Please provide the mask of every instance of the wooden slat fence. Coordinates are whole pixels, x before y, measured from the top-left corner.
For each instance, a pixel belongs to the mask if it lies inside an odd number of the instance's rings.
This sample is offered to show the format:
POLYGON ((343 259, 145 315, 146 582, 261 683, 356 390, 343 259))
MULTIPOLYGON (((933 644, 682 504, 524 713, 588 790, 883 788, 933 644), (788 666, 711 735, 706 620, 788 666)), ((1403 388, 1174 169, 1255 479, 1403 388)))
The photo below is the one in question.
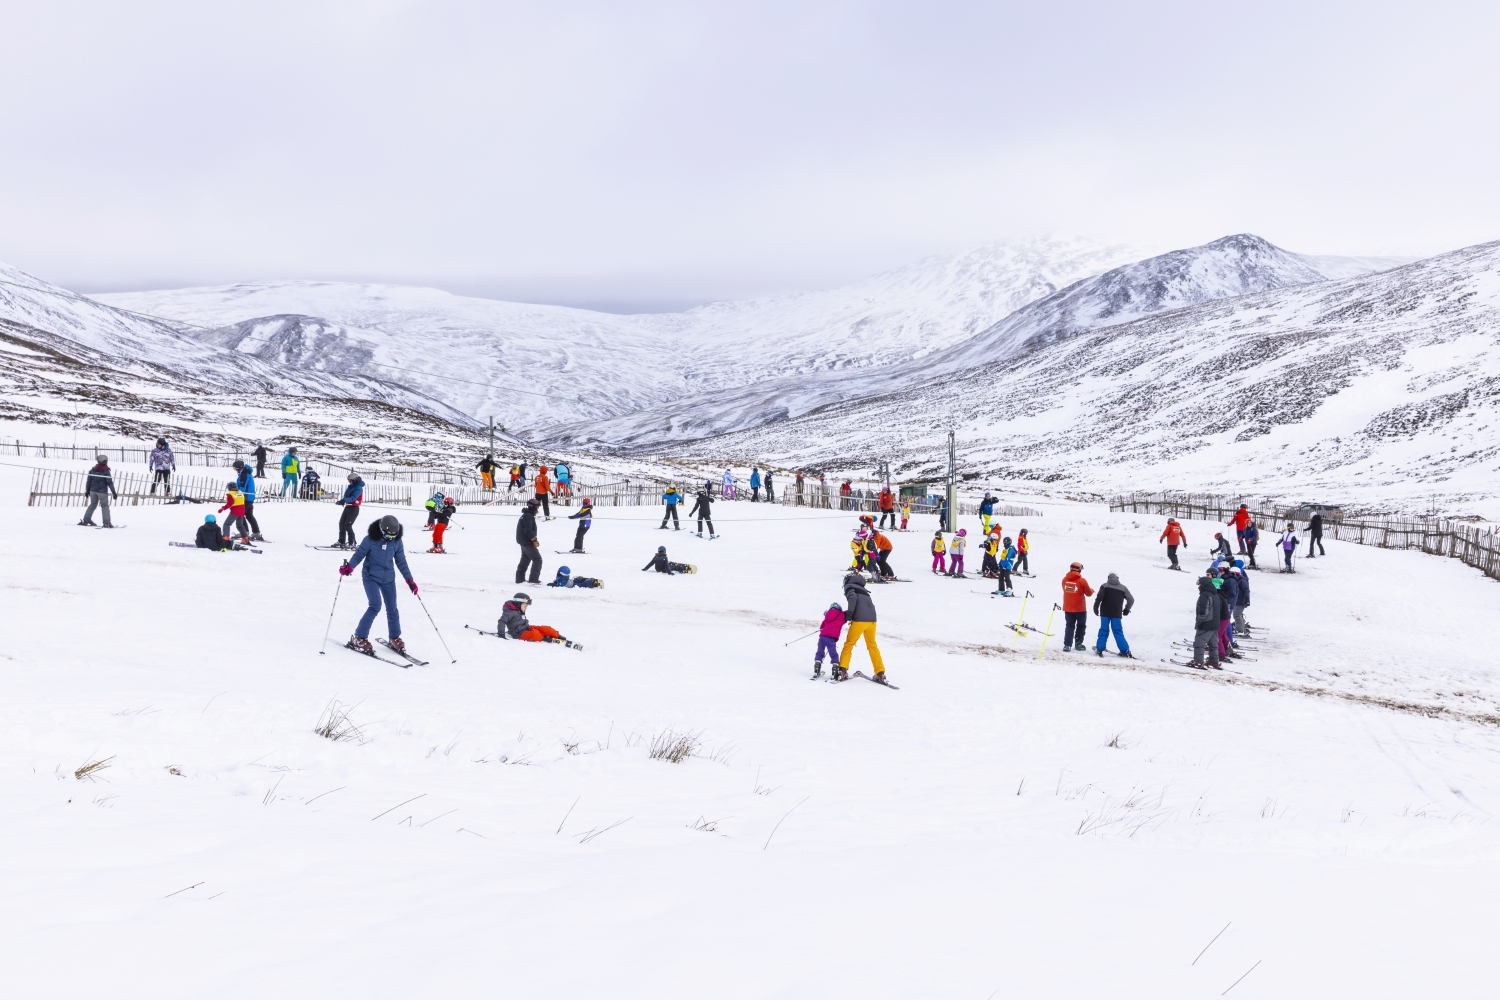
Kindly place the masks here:
MULTIPOLYGON (((125 505, 158 504, 183 501, 223 503, 228 479, 172 475, 169 487, 156 484, 152 475, 114 471, 113 480, 118 497, 111 504, 125 505)), ((87 471, 34 469, 27 506, 86 506, 87 471)), ((366 482, 365 502, 411 505, 411 484, 366 482)), ((337 481, 335 490, 321 489, 315 497, 303 490, 301 495, 283 497, 274 492, 261 492, 256 498, 256 504, 292 502, 334 502, 342 495, 343 481, 337 481)), ((265 480, 257 483, 264 491, 265 480)))
MULTIPOLYGON (((1338 520, 1324 519, 1323 537, 1389 549, 1416 549, 1430 554, 1455 558, 1495 579, 1500 579, 1500 537, 1494 530, 1447 519, 1362 519, 1345 517, 1338 520)), ((1163 493, 1134 493, 1110 499, 1110 510, 1156 514, 1175 518, 1227 522, 1241 504, 1245 504, 1264 532, 1263 541, 1289 523, 1306 524, 1307 517, 1293 517, 1300 507, 1278 505, 1268 500, 1234 499, 1200 495, 1163 493)))

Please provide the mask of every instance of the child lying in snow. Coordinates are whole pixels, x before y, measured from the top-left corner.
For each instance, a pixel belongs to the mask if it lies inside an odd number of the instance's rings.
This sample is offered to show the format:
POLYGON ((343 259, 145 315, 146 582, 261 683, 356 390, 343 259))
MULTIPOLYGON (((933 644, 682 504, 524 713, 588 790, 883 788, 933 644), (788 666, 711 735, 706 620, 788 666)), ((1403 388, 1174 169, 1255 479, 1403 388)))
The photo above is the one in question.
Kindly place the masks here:
POLYGON ((668 561, 666 550, 664 546, 659 546, 656 554, 643 568, 643 572, 655 568, 658 572, 670 575, 678 573, 696 573, 696 567, 690 564, 673 562, 668 561))
POLYGON ((602 581, 596 578, 582 577, 572 577, 568 566, 561 566, 554 581, 546 586, 557 588, 577 587, 582 588, 602 588, 602 581))

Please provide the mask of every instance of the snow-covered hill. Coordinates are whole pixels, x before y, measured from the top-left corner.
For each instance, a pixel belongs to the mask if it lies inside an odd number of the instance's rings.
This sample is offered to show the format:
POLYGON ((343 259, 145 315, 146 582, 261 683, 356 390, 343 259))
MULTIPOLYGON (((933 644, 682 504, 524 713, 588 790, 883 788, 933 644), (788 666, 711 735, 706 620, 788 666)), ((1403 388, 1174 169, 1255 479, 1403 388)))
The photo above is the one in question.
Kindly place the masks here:
POLYGON ((966 470, 983 480, 1034 479, 1085 492, 1173 487, 1357 503, 1367 508, 1472 513, 1500 519, 1500 242, 1478 245, 1391 270, 1336 282, 1307 284, 1199 305, 1048 343, 1008 360, 862 402, 829 407, 797 419, 692 444, 688 454, 853 469, 891 458, 910 476, 938 470, 948 426, 956 427, 966 470))

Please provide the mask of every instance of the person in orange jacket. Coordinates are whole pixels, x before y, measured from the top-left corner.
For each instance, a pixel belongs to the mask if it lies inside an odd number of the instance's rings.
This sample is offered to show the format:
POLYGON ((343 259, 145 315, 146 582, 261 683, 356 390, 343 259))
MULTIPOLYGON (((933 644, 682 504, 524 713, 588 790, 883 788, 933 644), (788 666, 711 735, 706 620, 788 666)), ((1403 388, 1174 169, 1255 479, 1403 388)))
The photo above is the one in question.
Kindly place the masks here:
POLYGON ((1166 526, 1159 539, 1159 544, 1164 540, 1167 545, 1167 552, 1170 563, 1170 569, 1181 570, 1177 556, 1178 547, 1185 544, 1185 534, 1180 524, 1177 520, 1169 518, 1166 526))
POLYGON ((1247 551, 1245 537, 1246 527, 1251 518, 1246 505, 1242 504, 1226 524, 1235 526, 1239 553, 1244 555, 1247 551))
POLYGON ((548 466, 540 465, 538 474, 534 479, 535 502, 541 507, 545 519, 551 520, 550 510, 548 501, 551 494, 551 481, 548 475, 548 466))
POLYGON ((1064 634, 1064 651, 1083 650, 1085 645, 1085 637, 1088 609, 1087 599, 1095 592, 1081 573, 1082 563, 1074 562, 1062 580, 1063 600, 1062 605, 1065 615, 1064 634))
POLYGON ((1021 529, 1016 539, 1015 546, 1017 550, 1017 557, 1014 570, 1017 575, 1031 576, 1029 569, 1029 548, 1028 529, 1021 529))

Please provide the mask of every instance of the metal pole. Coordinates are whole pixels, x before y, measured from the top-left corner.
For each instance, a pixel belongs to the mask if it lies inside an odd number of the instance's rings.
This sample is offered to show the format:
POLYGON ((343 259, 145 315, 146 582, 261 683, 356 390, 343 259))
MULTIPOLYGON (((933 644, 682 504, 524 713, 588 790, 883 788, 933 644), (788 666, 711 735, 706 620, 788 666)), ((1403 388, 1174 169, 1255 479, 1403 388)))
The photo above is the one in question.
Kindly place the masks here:
POLYGON ((955 436, 954 431, 950 429, 948 436, 949 452, 949 468, 947 486, 947 506, 948 510, 947 523, 944 527, 944 531, 951 532, 956 531, 958 523, 957 510, 957 477, 955 436))
POLYGON ((488 454, 493 457, 494 451, 494 432, 495 428, 494 419, 491 415, 489 419, 489 449, 488 454))

